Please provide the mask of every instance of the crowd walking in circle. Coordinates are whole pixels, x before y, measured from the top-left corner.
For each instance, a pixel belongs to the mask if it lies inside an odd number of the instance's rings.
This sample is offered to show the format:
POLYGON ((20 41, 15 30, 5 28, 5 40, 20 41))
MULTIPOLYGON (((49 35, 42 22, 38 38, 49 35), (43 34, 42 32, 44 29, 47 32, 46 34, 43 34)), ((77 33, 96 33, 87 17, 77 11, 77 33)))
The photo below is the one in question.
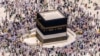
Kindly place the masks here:
POLYGON ((100 20, 99 16, 100 14, 100 8, 98 4, 97 3, 93 3, 93 1, 89 0, 89 4, 92 4, 94 8, 93 10, 97 12, 96 13, 92 15, 92 12, 88 11, 89 8, 91 10, 92 7, 88 7, 88 4, 80 3, 80 1, 78 0, 73 1, 75 2, 68 0, 49 0, 49 2, 43 2, 47 0, 28 0, 30 1, 25 0, 21 1, 23 0, 18 1, 18 0, 13 1, 7 0, 2 0, 2 3, 1 1, 0 6, 6 8, 5 13, 8 13, 4 20, 2 20, 2 23, 3 25, 0 24, 0 51, 2 56, 7 56, 5 53, 8 53, 8 56, 79 56, 84 56, 88 54, 91 56, 100 56, 100 23, 99 24, 100 20), (67 18, 68 16, 68 27, 73 31, 76 33, 81 35, 81 37, 76 37, 76 41, 70 44, 71 45, 66 45, 63 47, 57 47, 57 48, 53 46, 52 48, 44 48, 40 45, 34 46, 34 47, 22 42, 20 38, 21 38, 21 36, 27 33, 30 33, 31 30, 35 28, 36 28, 36 24, 35 20, 37 16, 36 16, 38 12, 47 11, 52 9, 54 10, 58 10, 61 11, 67 18), (13 17, 14 15, 13 21, 8 21, 13 17))

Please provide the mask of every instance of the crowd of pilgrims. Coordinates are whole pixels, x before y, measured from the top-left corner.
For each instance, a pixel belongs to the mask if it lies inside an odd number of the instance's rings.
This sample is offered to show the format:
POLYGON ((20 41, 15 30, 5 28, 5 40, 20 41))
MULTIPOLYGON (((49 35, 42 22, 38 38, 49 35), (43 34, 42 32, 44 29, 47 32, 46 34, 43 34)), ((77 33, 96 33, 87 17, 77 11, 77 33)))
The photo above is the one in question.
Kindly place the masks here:
MULTIPOLYGON (((96 56, 97 53, 99 53, 99 56, 100 56, 100 33, 97 33, 96 29, 100 29, 100 27, 94 19, 95 17, 96 19, 95 15, 93 16, 91 16, 91 13, 93 12, 86 13, 86 11, 83 11, 87 8, 87 4, 80 4, 85 6, 84 7, 84 8, 79 5, 79 0, 75 0, 75 2, 74 2, 67 0, 63 0, 63 3, 60 2, 60 0, 52 0, 51 2, 46 4, 42 1, 44 0, 39 0, 41 1, 37 3, 36 0, 32 0, 28 2, 22 1, 24 2, 19 2, 17 6, 15 1, 4 0, 0 5, 6 8, 5 14, 7 12, 9 12, 9 19, 3 20, 2 23, 4 25, 0 25, 0 51, 2 54, 2 56, 5 56, 6 53, 9 53, 9 56, 83 56, 87 54, 90 54, 90 56, 96 56), (76 41, 70 44, 71 45, 66 45, 63 47, 54 47, 54 46, 51 48, 44 48, 40 45, 34 46, 34 47, 22 42, 21 37, 23 35, 27 33, 30 33, 30 29, 31 30, 35 28, 36 28, 36 23, 35 21, 37 12, 46 11, 48 10, 48 8, 50 5, 50 7, 54 8, 52 9, 56 9, 60 10, 65 16, 67 16, 70 22, 68 23, 68 27, 75 32, 81 31, 81 35, 80 37, 76 37, 76 41), (13 21, 9 21, 13 15, 16 15, 13 21), (93 19, 96 24, 94 25, 89 24, 93 21, 93 19)), ((91 0, 89 0, 89 4, 90 3, 94 4, 93 3, 91 0)), ((98 10, 96 15, 100 14, 99 13, 98 10)), ((96 5, 94 6, 97 6, 97 4, 95 3, 96 5)), ((6 16, 5 18, 7 18, 6 16)))

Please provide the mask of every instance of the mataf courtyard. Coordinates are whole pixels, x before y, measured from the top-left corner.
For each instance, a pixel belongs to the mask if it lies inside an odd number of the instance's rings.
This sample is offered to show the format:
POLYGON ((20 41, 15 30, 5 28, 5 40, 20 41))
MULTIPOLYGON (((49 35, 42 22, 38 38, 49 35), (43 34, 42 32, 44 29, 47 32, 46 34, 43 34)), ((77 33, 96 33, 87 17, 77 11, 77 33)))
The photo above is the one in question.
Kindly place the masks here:
POLYGON ((0 56, 100 56, 100 0, 0 0, 0 56), (50 13, 49 12, 49 11, 54 11, 50 13), (41 39, 42 37, 42 41, 41 39))

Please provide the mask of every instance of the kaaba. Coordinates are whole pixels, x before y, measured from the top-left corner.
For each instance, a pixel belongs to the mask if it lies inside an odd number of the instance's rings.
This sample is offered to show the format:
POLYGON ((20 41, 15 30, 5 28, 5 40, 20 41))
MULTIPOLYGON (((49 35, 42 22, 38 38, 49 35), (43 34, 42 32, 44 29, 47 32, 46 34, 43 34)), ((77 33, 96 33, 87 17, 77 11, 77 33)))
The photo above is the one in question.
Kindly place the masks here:
POLYGON ((67 32, 66 34, 67 30, 67 17, 64 16, 60 11, 56 10, 50 10, 52 11, 41 12, 37 13, 37 19, 36 20, 37 24, 36 22, 37 29, 36 33, 38 34, 36 34, 37 38, 41 41, 39 42, 45 43, 57 41, 64 40, 68 39, 67 38, 67 32))

